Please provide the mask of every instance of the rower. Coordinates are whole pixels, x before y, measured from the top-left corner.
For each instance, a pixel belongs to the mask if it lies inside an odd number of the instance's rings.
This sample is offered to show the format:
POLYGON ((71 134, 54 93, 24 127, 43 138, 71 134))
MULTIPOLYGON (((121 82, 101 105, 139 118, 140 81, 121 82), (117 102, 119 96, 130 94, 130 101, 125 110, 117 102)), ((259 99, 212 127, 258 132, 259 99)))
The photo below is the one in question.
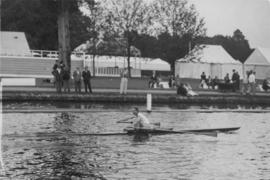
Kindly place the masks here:
POLYGON ((136 106, 133 111, 133 115, 134 114, 136 119, 138 120, 134 122, 134 128, 153 128, 153 126, 147 118, 141 113, 140 113, 138 108, 136 106))

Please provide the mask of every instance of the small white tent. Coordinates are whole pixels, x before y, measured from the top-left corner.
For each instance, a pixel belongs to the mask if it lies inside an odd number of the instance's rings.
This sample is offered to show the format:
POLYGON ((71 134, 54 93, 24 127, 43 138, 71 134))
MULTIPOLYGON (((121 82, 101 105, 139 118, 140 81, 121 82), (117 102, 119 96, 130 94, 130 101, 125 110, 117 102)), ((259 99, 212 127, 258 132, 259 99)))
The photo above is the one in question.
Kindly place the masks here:
POLYGON ((184 58, 177 60, 175 66, 175 75, 179 75, 181 78, 185 78, 200 79, 200 76, 202 72, 206 72, 204 73, 208 76, 210 75, 213 79, 216 75, 219 79, 223 79, 228 72, 231 76, 231 73, 234 68, 239 74, 241 78, 242 76, 242 66, 241 62, 234 59, 224 50, 222 46, 218 45, 201 45, 196 47, 184 58))
POLYGON ((256 48, 252 54, 248 57, 244 64, 246 70, 252 70, 256 72, 256 79, 262 79, 269 78, 270 76, 270 48, 256 48))

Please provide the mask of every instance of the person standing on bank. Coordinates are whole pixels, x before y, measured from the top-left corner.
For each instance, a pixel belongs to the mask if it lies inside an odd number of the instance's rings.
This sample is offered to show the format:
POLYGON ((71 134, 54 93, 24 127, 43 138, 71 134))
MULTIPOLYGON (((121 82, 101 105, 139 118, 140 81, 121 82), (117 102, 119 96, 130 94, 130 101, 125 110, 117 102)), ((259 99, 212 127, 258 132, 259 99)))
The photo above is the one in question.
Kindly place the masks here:
POLYGON ((73 76, 75 88, 75 92, 79 92, 80 94, 81 90, 81 75, 82 77, 80 70, 78 66, 74 72, 73 71, 73 76))
POLYGON ((245 71, 247 72, 243 74, 243 78, 242 89, 242 94, 245 95, 249 94, 248 81, 249 75, 249 71, 245 71))
POLYGON ((69 83, 70 79, 70 73, 68 69, 68 67, 64 67, 63 74, 63 86, 64 92, 70 92, 70 81, 69 83))
POLYGON ((89 93, 92 93, 91 82, 90 83, 91 76, 91 72, 89 71, 87 66, 86 65, 84 72, 83 70, 82 75, 84 83, 85 89, 85 93, 87 93, 87 89, 89 89, 89 93))
POLYGON ((256 83, 255 72, 251 70, 248 80, 249 82, 251 93, 253 95, 255 95, 256 87, 256 83))
POLYGON ((120 94, 127 94, 128 80, 129 75, 128 70, 129 69, 125 68, 124 69, 120 74, 121 79, 120 86, 120 94))
POLYGON ((56 92, 61 93, 62 83, 63 82, 62 71, 60 67, 59 68, 59 64, 58 66, 54 66, 52 73, 54 77, 55 82, 56 92))

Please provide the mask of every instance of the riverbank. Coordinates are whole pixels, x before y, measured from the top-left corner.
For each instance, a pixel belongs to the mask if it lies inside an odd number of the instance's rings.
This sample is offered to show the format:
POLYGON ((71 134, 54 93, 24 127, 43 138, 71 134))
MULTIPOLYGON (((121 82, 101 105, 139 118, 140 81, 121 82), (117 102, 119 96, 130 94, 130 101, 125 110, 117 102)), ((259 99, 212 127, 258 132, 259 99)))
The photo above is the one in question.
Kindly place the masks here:
POLYGON ((263 105, 270 106, 270 93, 261 92, 257 92, 255 96, 244 96, 239 93, 226 92, 214 91, 195 91, 200 95, 198 96, 190 97, 180 96, 176 94, 176 90, 172 89, 146 89, 148 90, 129 89, 127 95, 119 95, 119 89, 93 89, 94 94, 89 94, 83 93, 77 94, 73 92, 73 88, 71 93, 62 93, 60 94, 56 93, 54 88, 28 87, 3 87, 2 98, 3 102, 12 101, 22 102, 27 101, 37 101, 60 102, 90 102, 113 103, 146 103, 147 98, 145 94, 152 94, 152 104, 158 103, 171 104, 179 103, 177 104, 234 104, 257 105, 263 105))

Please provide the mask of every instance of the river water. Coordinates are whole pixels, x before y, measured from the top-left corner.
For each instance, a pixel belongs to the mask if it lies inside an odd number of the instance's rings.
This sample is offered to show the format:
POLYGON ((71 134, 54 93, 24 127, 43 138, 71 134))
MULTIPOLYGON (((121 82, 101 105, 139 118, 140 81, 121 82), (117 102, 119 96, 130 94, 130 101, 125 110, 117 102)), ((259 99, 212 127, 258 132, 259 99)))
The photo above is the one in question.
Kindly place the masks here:
MULTIPOLYGON (((224 110, 220 112, 213 111, 198 112, 196 108, 201 109, 201 107, 185 107, 186 111, 177 107, 170 107, 164 106, 154 107, 153 113, 143 113, 153 122, 161 122, 162 127, 172 127, 176 130, 187 129, 241 126, 241 130, 228 134, 220 134, 216 137, 189 134, 183 135, 163 135, 146 137, 122 136, 89 136, 65 135, 69 133, 86 133, 121 132, 128 124, 117 124, 116 121, 130 116, 133 105, 95 105, 86 107, 91 111, 85 112, 61 112, 3 113, 2 155, 4 166, 2 170, 1 178, 6 179, 104 179, 112 180, 125 179, 143 180, 148 179, 168 180, 187 179, 209 179, 226 180, 253 179, 270 180, 270 112, 233 112, 224 110)), ((25 107, 34 109, 38 107, 55 110, 61 106, 30 104, 24 104, 20 106, 12 104, 5 104, 4 109, 14 109, 25 107)), ((77 108, 85 108, 85 105, 78 105, 77 108)), ((208 110, 213 107, 202 107, 208 110)))

